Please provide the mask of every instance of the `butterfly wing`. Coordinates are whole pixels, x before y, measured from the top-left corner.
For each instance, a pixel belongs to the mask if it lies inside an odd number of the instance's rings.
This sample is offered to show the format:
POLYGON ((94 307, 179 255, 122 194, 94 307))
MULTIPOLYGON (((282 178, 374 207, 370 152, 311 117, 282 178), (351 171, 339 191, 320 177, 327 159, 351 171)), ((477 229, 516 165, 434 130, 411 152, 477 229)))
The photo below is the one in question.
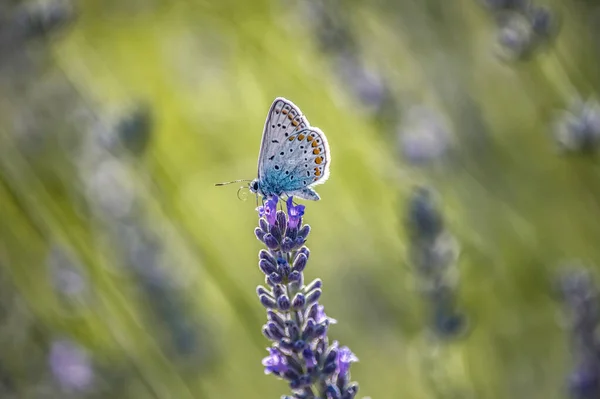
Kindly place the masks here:
POLYGON ((277 97, 273 102, 268 113, 264 127, 258 161, 258 178, 260 181, 264 174, 266 164, 269 158, 273 156, 277 149, 290 135, 308 127, 310 125, 299 109, 293 102, 281 97, 277 97))
POLYGON ((273 154, 268 156, 265 163, 263 183, 269 192, 278 195, 284 194, 296 196, 307 199, 318 200, 318 195, 309 187, 326 182, 329 175, 330 152, 327 140, 320 129, 314 127, 310 127, 287 137, 282 144, 274 148, 273 154))
POLYGON ((320 129, 310 126, 307 120, 292 102, 282 98, 277 98, 271 107, 265 126, 259 159, 259 169, 258 174, 263 193, 267 195, 280 195, 285 194, 311 200, 318 200, 319 196, 310 187, 325 182, 329 176, 330 150, 326 137, 320 129))

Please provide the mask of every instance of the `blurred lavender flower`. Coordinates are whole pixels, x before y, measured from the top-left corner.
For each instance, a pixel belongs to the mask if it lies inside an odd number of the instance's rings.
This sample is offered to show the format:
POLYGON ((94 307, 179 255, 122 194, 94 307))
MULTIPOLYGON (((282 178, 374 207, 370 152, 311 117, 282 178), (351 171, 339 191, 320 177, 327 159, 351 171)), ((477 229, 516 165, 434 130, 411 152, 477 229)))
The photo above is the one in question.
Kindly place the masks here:
POLYGON ((30 39, 44 36, 58 29, 63 27, 74 19, 75 13, 72 5, 69 1, 63 0, 53 0, 55 1, 37 2, 30 2, 19 8, 12 17, 11 29, 13 38, 21 38, 30 39))
POLYGON ((508 61, 512 61, 524 58, 529 55, 533 48, 534 44, 534 40, 533 31, 530 23, 526 17, 520 13, 515 12, 511 12, 502 15, 499 19, 498 23, 497 40, 497 53, 500 58, 508 61))
POLYGON ((497 33, 498 54, 501 58, 510 61, 527 59, 543 46, 549 44, 558 31, 559 25, 555 15, 549 8, 529 4, 501 13, 497 15, 498 35, 497 33))
POLYGON ((116 126, 116 132, 121 143, 125 148, 133 154, 138 156, 143 154, 149 143, 152 129, 152 117, 151 108, 145 104, 139 104, 132 110, 123 116, 116 126))
POLYGON ((51 248, 47 257, 47 262, 52 281, 55 289, 67 298, 77 298, 83 295, 88 285, 86 277, 80 268, 76 264, 74 260, 67 254, 63 248, 55 244, 51 248))
POLYGON ((517 10, 521 10, 526 8, 529 4, 531 0, 480 0, 481 4, 482 4, 486 7, 492 11, 517 10))
POLYGON ((405 223, 409 238, 409 259, 417 274, 420 291, 428 306, 431 327, 438 336, 451 338, 466 332, 467 318, 457 308, 456 304, 459 276, 459 272, 456 261, 458 256, 458 245, 452 235, 446 231, 441 214, 439 210, 432 191, 424 187, 415 187, 408 203, 405 223))
POLYGON ((559 146, 560 150, 567 152, 591 152, 595 151, 600 143, 600 105, 596 99, 591 98, 584 102, 579 99, 575 100, 569 110, 561 113, 555 122, 553 127, 555 140, 559 146))
POLYGON ((408 110, 398 131, 400 150, 405 159, 412 164, 425 164, 440 158, 444 154, 446 153, 450 145, 451 136, 447 125, 440 115, 435 113, 430 109, 416 105, 408 110))
POLYGON ((67 340, 57 340, 52 343, 48 360, 51 372, 62 387, 68 391, 83 391, 89 389, 93 383, 94 379, 94 373, 91 360, 88 354, 74 342, 67 340))
POLYGON ((267 310, 268 321, 263 327, 263 334, 274 343, 269 349, 269 355, 262 360, 266 374, 273 374, 287 381, 294 394, 293 398, 316 399, 353 399, 358 391, 358 384, 350 381, 350 364, 359 360, 347 347, 342 347, 336 342, 330 345, 327 335, 329 326, 337 322, 325 314, 323 306, 318 303, 321 293, 322 281, 317 279, 308 284, 304 284, 304 272, 310 252, 304 244, 310 231, 310 227, 302 224, 305 207, 301 205, 294 205, 291 196, 287 201, 287 212, 276 211, 278 197, 268 198, 265 204, 257 209, 259 213, 259 226, 255 230, 256 237, 268 247, 259 252, 259 268, 266 276, 266 287, 258 286, 257 291, 260 301, 267 310))
POLYGON ((578 266, 566 269, 559 275, 559 287, 564 308, 569 320, 568 325, 571 341, 571 350, 573 354, 575 366, 568 379, 568 386, 572 397, 577 399, 600 398, 600 347, 597 337, 597 331, 600 324, 600 306, 598 290, 589 271, 578 266))

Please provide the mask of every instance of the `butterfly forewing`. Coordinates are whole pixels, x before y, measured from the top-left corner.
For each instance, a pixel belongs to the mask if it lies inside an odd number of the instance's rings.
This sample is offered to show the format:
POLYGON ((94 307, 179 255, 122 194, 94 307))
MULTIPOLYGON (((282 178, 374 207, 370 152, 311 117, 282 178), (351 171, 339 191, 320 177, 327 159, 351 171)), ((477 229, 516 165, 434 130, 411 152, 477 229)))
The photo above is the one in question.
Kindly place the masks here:
POLYGON ((290 135, 298 132, 308 127, 309 123, 295 104, 288 100, 283 98, 276 98, 270 109, 265 123, 258 163, 258 178, 260 179, 264 173, 265 165, 272 158, 276 151, 290 135))

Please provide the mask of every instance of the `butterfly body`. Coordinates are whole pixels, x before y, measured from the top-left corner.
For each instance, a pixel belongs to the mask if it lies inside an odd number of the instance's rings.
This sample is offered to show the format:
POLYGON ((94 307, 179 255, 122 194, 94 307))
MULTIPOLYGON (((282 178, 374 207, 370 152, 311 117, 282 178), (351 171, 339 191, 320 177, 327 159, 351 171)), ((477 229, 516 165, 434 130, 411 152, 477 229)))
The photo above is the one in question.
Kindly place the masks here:
POLYGON ((268 113, 263 132, 258 163, 258 176, 249 185, 249 190, 264 197, 288 195, 310 200, 320 200, 319 196, 311 187, 325 182, 329 176, 330 156, 330 151, 326 137, 320 129, 312 127, 296 105, 287 99, 279 97, 275 99, 268 113))

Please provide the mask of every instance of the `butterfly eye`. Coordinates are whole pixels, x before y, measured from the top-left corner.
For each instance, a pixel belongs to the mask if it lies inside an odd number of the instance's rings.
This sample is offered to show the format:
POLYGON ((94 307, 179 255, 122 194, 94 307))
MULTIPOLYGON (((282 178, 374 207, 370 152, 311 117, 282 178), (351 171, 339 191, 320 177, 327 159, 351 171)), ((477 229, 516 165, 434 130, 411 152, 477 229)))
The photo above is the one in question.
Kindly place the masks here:
POLYGON ((258 190, 258 182, 255 181, 252 185, 253 190, 256 191, 258 190))

